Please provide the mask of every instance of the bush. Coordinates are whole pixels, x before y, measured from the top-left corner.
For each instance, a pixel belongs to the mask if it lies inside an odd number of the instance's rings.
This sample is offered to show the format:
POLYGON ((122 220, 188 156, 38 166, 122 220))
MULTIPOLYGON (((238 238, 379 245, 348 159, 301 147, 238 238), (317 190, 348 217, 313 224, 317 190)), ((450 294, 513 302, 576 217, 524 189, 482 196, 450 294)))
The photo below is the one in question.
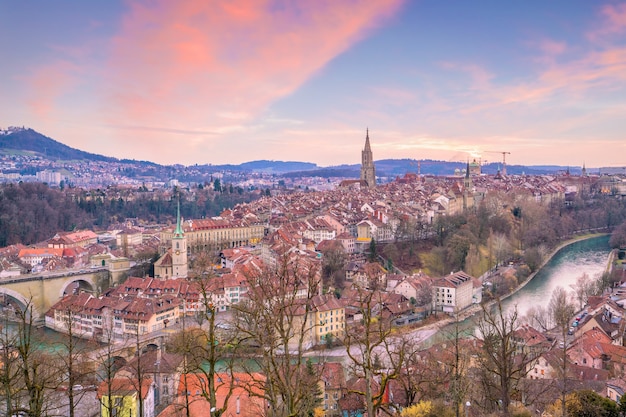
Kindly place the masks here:
POLYGON ((524 265, 519 266, 516 271, 515 274, 518 281, 518 283, 522 283, 531 273, 531 271, 528 265, 522 264, 524 265))
POLYGON ((439 402, 424 401, 420 401, 419 403, 413 405, 406 408, 401 412, 400 417, 454 417, 454 412, 450 408, 439 402))
POLYGON ((515 406, 517 407, 512 407, 511 412, 511 416, 514 417, 532 417, 532 413, 529 410, 522 406, 515 406))

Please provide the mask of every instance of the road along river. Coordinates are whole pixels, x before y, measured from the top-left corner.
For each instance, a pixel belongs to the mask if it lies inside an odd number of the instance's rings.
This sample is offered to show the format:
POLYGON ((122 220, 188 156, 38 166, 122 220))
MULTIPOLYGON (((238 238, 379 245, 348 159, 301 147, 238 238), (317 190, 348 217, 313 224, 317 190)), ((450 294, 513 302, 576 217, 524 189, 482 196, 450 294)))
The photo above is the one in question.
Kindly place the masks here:
MULTIPOLYGON (((547 307, 554 288, 560 286, 571 292, 577 278, 586 273, 590 280, 594 280, 606 270, 611 249, 608 244, 610 236, 604 235, 571 243, 558 250, 525 286, 503 301, 503 307, 508 313, 517 307, 519 317, 524 316, 530 307, 540 305, 547 307)), ((442 326, 438 331, 432 328, 416 332, 416 337, 421 340, 426 340, 426 346, 449 339, 455 334, 455 323, 442 326)), ((464 336, 470 336, 474 334, 477 320, 481 313, 477 314, 459 323, 459 329, 464 336)))

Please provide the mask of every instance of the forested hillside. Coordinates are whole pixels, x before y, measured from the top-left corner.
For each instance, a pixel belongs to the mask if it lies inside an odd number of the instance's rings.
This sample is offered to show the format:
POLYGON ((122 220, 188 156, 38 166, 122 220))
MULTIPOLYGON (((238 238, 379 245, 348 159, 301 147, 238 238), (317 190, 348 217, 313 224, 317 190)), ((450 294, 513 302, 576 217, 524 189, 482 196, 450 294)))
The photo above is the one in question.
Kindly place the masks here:
MULTIPOLYGON (((114 189, 87 191, 72 189, 59 190, 40 183, 21 183, 0 185, 0 247, 18 243, 31 244, 50 238, 57 232, 83 228, 103 230, 115 223, 123 221, 128 218, 137 218, 153 224, 173 221, 176 213, 177 197, 173 198, 171 193, 157 193, 133 190, 118 190, 114 189)), ((238 203, 248 202, 259 198, 261 192, 249 192, 237 187, 225 186, 222 191, 217 192, 207 187, 194 189, 193 197, 181 197, 181 215, 187 218, 196 218, 216 216, 226 208, 231 207, 238 203)))
POLYGON ((82 228, 90 225, 89 217, 70 197, 58 190, 53 190, 40 183, 22 183, 5 185, 0 188, 0 247, 18 243, 31 244, 51 237, 59 230, 70 230, 75 227, 82 228))
POLYGON ((5 135, 0 135, 0 149, 10 149, 23 151, 25 150, 41 154, 45 157, 52 160, 60 159, 69 160, 80 160, 103 161, 111 162, 116 160, 115 158, 107 157, 82 151, 68 146, 52 139, 32 129, 16 129, 5 135))

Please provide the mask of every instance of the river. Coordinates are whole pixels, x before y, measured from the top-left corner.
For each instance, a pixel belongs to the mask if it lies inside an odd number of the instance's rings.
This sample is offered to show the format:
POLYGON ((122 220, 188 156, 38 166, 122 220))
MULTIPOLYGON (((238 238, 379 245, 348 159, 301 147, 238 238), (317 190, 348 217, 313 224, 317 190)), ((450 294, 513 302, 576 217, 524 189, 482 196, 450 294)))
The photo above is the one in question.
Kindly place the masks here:
POLYGON ((516 306, 520 317, 524 316, 530 307, 540 305, 547 307, 553 291, 559 285, 568 291, 572 291, 577 279, 582 275, 586 273, 590 280, 594 280, 602 274, 607 266, 610 249, 608 243, 610 235, 606 235, 576 242, 565 247, 555 254, 527 285, 503 302, 503 308, 507 311, 511 311, 516 306))
MULTIPOLYGON (((523 317, 531 306, 541 305, 547 308, 553 289, 559 286, 571 291, 578 277, 585 273, 592 279, 596 279, 598 275, 603 273, 608 263, 610 248, 608 244, 610 236, 606 235, 579 241, 564 247, 555 254, 522 289, 503 301, 503 308, 510 313, 516 306, 518 311, 518 317, 523 317)), ((428 346, 451 339, 455 332, 455 324, 449 324, 444 326, 430 338, 427 334, 424 346, 428 346)), ((475 334, 476 322, 479 313, 459 323, 459 330, 464 338, 475 334)))

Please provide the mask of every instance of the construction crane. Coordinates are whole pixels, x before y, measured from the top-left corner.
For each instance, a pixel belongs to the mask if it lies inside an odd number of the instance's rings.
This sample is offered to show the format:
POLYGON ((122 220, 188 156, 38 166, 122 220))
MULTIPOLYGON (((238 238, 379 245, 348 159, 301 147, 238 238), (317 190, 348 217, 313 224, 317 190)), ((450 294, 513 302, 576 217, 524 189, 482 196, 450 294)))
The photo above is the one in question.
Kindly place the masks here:
POLYGON ((511 154, 511 152, 505 151, 485 151, 483 152, 490 153, 501 153, 503 158, 502 162, 503 164, 501 172, 502 175, 506 175, 506 154, 511 154))

